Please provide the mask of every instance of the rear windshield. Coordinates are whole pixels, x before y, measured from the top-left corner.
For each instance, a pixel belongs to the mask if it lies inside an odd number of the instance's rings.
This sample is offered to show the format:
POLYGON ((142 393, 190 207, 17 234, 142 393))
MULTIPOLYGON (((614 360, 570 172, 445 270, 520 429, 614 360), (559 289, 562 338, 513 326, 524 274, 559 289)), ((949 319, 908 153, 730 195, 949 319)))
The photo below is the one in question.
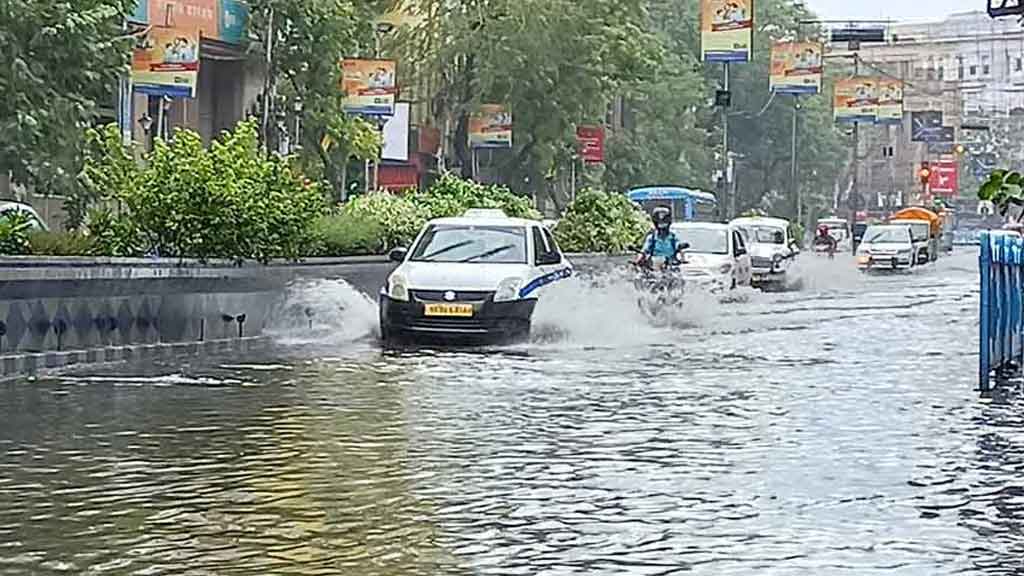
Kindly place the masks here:
POLYGON ((411 260, 419 262, 470 263, 496 263, 527 264, 526 231, 524 227, 512 226, 430 225, 413 251, 411 260))

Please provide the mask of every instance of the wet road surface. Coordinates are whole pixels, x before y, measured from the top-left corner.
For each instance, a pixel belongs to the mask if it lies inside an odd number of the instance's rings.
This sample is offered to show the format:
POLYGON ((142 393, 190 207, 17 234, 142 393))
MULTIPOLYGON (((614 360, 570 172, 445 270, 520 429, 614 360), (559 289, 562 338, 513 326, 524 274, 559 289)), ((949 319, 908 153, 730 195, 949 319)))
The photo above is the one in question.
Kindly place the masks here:
POLYGON ((295 296, 325 311, 312 332, 283 324, 278 346, 267 354, 180 367, 118 367, 48 381, 0 384, 0 575, 74 574, 307 575, 814 574, 1024 574, 1024 405, 1015 391, 980 400, 976 388, 977 280, 973 254, 961 253, 931 269, 898 276, 861 278, 844 262, 804 262, 805 290, 781 294, 745 293, 733 303, 698 297, 658 328, 637 312, 625 287, 565 284, 541 306, 537 340, 529 345, 493 350, 383 353, 366 336, 374 310, 343 286, 319 284, 295 296))

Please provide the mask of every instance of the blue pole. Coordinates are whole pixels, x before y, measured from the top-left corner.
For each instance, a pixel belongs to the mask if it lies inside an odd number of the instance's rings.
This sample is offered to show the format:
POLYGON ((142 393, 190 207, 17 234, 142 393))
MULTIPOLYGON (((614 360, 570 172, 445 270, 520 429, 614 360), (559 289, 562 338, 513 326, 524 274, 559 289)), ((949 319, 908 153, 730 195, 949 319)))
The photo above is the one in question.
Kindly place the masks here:
POLYGON ((979 378, 980 389, 984 393, 989 393, 991 386, 991 337, 990 333, 991 311, 991 265, 992 257, 990 241, 990 236, 988 232, 982 232, 980 236, 980 253, 979 260, 980 282, 980 299, 979 378))

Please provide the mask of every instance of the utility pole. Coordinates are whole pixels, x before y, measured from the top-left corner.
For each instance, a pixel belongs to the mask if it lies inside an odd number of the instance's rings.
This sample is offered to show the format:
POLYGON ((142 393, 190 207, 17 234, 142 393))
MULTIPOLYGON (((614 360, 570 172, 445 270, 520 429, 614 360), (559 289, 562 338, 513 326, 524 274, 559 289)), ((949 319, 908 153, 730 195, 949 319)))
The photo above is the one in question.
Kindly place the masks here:
MULTIPOLYGON (((854 234, 856 229, 859 198, 860 145, 859 130, 859 122, 854 122, 853 131, 854 144, 853 163, 853 171, 852 186, 849 199, 850 216, 849 221, 852 251, 856 254, 858 247, 854 234)), ((854 51, 854 77, 859 76, 859 55, 854 51)))
POLYGON ((800 107, 799 95, 793 94, 793 101, 792 139, 791 160, 791 180, 797 204, 797 222, 801 227, 804 225, 803 218, 803 205, 802 190, 798 178, 798 123, 800 107))
POLYGON ((730 207, 730 219, 735 218, 737 206, 736 197, 736 189, 734 185, 734 181, 735 175, 732 173, 731 166, 729 146, 729 109, 731 104, 730 81, 730 63, 727 61, 723 63, 724 73, 723 88, 727 102, 722 102, 723 144, 723 160, 725 169, 724 172, 731 190, 730 207))

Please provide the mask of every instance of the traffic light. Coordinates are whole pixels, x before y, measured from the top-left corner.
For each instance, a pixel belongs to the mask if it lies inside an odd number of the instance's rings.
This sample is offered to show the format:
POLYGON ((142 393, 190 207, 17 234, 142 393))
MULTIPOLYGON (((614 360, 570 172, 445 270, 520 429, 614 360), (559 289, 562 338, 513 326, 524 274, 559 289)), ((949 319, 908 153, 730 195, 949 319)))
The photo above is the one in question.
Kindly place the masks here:
POLYGON ((955 148, 955 152, 958 156, 962 156, 966 154, 967 150, 966 146, 963 144, 957 144, 955 148))
POLYGON ((930 163, 926 161, 922 162, 918 174, 920 183, 923 185, 927 185, 930 181, 931 175, 930 163))

